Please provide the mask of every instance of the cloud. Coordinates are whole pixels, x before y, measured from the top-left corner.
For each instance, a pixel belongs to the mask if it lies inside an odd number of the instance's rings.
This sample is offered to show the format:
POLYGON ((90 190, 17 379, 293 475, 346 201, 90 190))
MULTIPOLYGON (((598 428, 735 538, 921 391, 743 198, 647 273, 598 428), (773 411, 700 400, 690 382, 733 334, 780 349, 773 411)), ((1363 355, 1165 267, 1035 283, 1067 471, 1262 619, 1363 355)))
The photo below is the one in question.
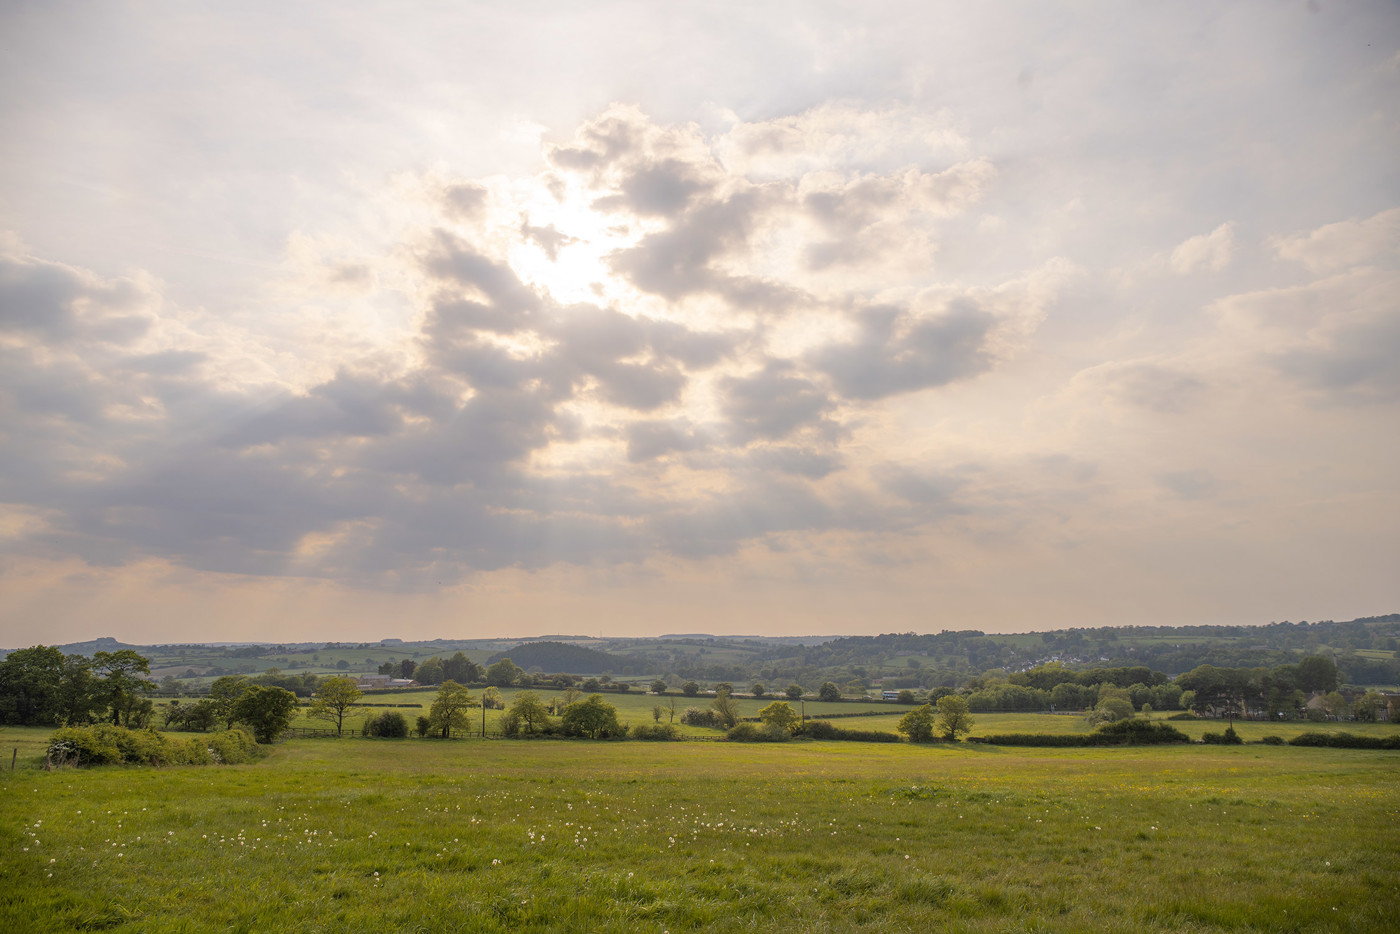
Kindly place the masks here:
POLYGON ((1281 258, 1300 263, 1313 273, 1330 273, 1384 257, 1393 260, 1400 255, 1400 208, 1391 208, 1361 220, 1350 220, 1325 225, 1303 235, 1275 238, 1270 242, 1281 258))
POLYGON ((1234 254, 1233 224, 1225 222, 1208 234, 1197 235, 1183 242, 1173 250, 1170 262, 1173 272, 1179 275, 1189 275, 1200 270, 1219 272, 1228 266, 1234 254))

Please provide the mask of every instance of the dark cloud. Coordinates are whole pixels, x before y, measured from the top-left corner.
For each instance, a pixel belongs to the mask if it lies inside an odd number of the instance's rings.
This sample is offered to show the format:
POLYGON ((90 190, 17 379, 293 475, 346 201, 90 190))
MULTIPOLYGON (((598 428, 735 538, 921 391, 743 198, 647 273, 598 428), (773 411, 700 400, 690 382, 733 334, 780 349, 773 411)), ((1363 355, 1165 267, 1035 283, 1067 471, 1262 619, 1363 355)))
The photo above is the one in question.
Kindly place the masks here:
POLYGON ((697 195, 709 192, 714 184, 704 180, 695 166, 675 159, 666 159, 654 164, 645 166, 629 174, 621 183, 619 194, 603 197, 594 202, 595 208, 607 211, 624 209, 637 215, 671 217, 682 213, 697 195))
POLYGON ((798 373, 790 364, 772 361, 756 374, 740 378, 727 377, 720 382, 724 411, 730 422, 730 436, 737 443, 742 444, 756 440, 781 440, 802 429, 821 425, 834 408, 834 404, 821 387, 798 373))
POLYGON ((79 338, 117 344, 126 344, 144 335, 153 324, 150 315, 132 309, 145 295, 135 284, 127 280, 98 281, 69 267, 57 264, 0 256, 0 333, 6 332, 35 335, 51 342, 63 342, 79 338))
POLYGON ((1333 330, 1316 344, 1273 356, 1272 363, 1277 370, 1306 388, 1333 402, 1372 404, 1400 399, 1400 317, 1392 316, 1333 330))
POLYGON ((683 418, 666 421, 649 420, 632 422, 625 429, 628 461, 635 463, 649 461, 674 452, 690 452, 705 446, 694 424, 683 418))
POLYGON ((858 317, 859 331, 853 342, 828 345, 810 356, 813 366, 829 375, 840 394, 849 399, 868 400, 938 386, 981 373, 992 365, 985 343, 998 319, 966 299, 951 302, 939 315, 918 316, 894 307, 880 306, 867 309, 858 317))

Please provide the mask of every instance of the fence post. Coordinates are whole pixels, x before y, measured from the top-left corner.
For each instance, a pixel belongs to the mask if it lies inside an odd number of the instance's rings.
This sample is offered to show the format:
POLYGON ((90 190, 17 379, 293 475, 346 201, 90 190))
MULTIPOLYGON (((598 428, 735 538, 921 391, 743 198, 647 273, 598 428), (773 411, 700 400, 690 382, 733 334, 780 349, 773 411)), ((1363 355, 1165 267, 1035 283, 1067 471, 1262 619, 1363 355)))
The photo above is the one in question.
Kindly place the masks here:
POLYGON ((12 762, 10 771, 14 772, 17 758, 17 747, 15 747, 12 754, 12 762))

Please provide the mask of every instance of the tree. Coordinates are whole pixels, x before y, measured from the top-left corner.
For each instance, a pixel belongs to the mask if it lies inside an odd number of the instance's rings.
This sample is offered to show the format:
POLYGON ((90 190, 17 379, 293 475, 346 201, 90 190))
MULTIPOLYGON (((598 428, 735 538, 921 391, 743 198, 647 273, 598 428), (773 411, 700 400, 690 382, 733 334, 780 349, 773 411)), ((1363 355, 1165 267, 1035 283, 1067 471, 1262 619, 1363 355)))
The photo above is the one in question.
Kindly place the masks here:
POLYGON ((535 693, 531 691, 522 691, 516 697, 502 719, 502 729, 507 736, 532 735, 548 732, 551 724, 548 710, 535 693))
POLYGON ((711 704, 711 708, 724 728, 731 728, 739 722, 740 716, 738 704, 728 692, 719 692, 711 704))
POLYGON ((93 668, 102 681, 101 692, 111 710, 111 721, 114 725, 143 726, 154 707, 145 696, 154 691, 154 684, 139 674, 150 675, 149 660, 129 648, 115 652, 98 651, 93 657, 93 668))
POLYGON ((903 689, 898 692, 897 697, 897 703, 907 705, 915 704, 917 699, 913 691, 908 689, 903 689))
POLYGON ((690 697, 697 696, 700 690, 700 685, 696 682, 691 680, 685 682, 682 687, 682 691, 685 696, 690 697))
POLYGON ((786 697, 790 700, 799 700, 802 698, 804 691, 801 685, 794 683, 788 686, 785 690, 786 697))
POLYGON ((443 663, 443 674, 444 680, 453 680, 459 683, 479 682, 485 680, 485 673, 483 669, 469 658, 463 652, 459 651, 443 663))
POLYGON ((1087 719, 1092 723, 1114 722, 1132 717, 1134 712, 1133 706, 1125 689, 1106 684, 1100 686, 1098 703, 1087 719))
POLYGON ((841 690, 835 683, 828 681, 822 684, 818 691, 818 696, 820 700, 828 702, 835 702, 841 699, 841 690))
POLYGON ((932 705, 926 703, 911 710, 904 715, 898 723, 896 729, 907 736, 911 742, 926 742, 932 740, 934 735, 934 717, 932 705))
POLYGON ((715 691, 716 695, 723 694, 733 694, 733 687, 732 683, 726 682, 722 682, 715 685, 715 691))
POLYGON ((295 695, 283 688, 259 685, 250 685, 238 698, 233 707, 234 720, 249 725, 258 742, 266 744, 274 742, 278 736, 288 728, 298 712, 299 705, 295 695))
POLYGON ((338 737, 342 733, 344 716, 347 712, 363 695, 357 686, 355 681, 347 677, 333 677, 320 682, 309 711, 310 717, 335 723, 338 737))
POLYGON ((404 679, 413 679, 417 663, 411 659, 404 659, 399 664, 399 668, 398 677, 404 679))
POLYGON ((339 670, 344 671, 349 669, 350 665, 349 661, 345 659, 341 659, 336 662, 336 669, 339 670))
POLYGON ((495 686, 509 686, 515 683, 525 672, 508 658, 502 658, 487 669, 485 679, 488 684, 495 686))
POLYGON ((231 728, 237 718, 235 710, 238 699, 252 686, 243 675, 228 675, 217 678, 210 686, 208 698, 214 705, 215 711, 220 721, 224 723, 226 728, 231 728))
POLYGON ((438 731, 443 738, 450 738, 453 729, 463 730, 470 727, 466 711, 480 705, 471 695, 468 689, 454 681, 445 681, 441 685, 429 712, 430 729, 438 731))
POLYGON ((659 679, 653 681, 650 687, 650 691, 655 694, 664 694, 667 689, 666 681, 659 679))
POLYGON ((959 735, 969 733, 973 725, 966 699, 959 695, 948 695, 939 699, 937 703, 938 714, 935 726, 936 731, 950 741, 957 741, 959 735))
POLYGON ((790 733, 799 721, 799 716, 786 701, 774 701, 760 710, 759 715, 761 720, 766 724, 776 730, 782 730, 790 733))
POLYGON ((760 683, 754 683, 751 687, 750 693, 756 698, 763 698, 766 694, 766 687, 760 683))
POLYGON ((0 722, 28 725, 53 723, 58 720, 59 696, 65 669, 65 656, 58 648, 40 645, 11 652, 0 664, 0 722))
POLYGON ((1306 692, 1331 692, 1337 689, 1339 682, 1338 670, 1335 663, 1329 656, 1309 655, 1301 659, 1297 666, 1297 683, 1299 688, 1306 692))
POLYGON ((414 678, 422 684, 427 685, 441 684, 445 679, 444 664, 439 657, 433 656, 416 667, 414 678))
POLYGON ((618 724, 615 706, 605 702, 600 694, 592 694, 586 700, 573 704, 564 711, 561 724, 562 730, 566 735, 587 737, 593 739, 600 739, 624 735, 625 729, 618 724))
POLYGON ((482 694, 481 705, 487 709, 504 709, 506 705, 498 688, 494 686, 489 686, 484 689, 482 694))

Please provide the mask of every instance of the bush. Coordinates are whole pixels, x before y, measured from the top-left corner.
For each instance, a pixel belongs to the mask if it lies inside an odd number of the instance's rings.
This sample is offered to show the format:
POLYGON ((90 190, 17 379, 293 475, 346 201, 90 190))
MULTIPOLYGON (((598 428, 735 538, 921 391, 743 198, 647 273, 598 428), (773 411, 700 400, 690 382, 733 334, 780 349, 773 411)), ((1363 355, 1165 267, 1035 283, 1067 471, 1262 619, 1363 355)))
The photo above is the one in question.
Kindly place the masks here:
POLYGON ((100 727, 70 727, 57 730, 51 737, 47 753, 52 761, 62 764, 73 764, 82 766, 114 764, 122 761, 122 755, 113 736, 100 727))
POLYGON ((241 727, 209 735, 207 743, 210 753, 217 764, 245 764, 257 756, 257 743, 253 735, 241 727))
POLYGON ((1270 735, 1263 737, 1260 741, 1260 743, 1270 745, 1284 745, 1285 741, 1282 737, 1275 735, 1270 735))
POLYGON ((651 741, 676 741, 682 738, 680 732, 674 725, 669 723, 663 724, 644 724, 632 727, 629 732, 630 738, 651 741))
POLYGON ((682 713, 680 719, 683 724, 695 726, 712 727, 719 727, 719 718, 714 710, 705 708, 689 707, 682 713))
POLYGON ((783 742, 789 740, 792 734, 787 729, 774 724, 766 724, 761 726, 753 723, 744 722, 736 725, 729 729, 725 736, 728 741, 747 742, 783 742))
POLYGON ((1090 736, 1093 745, 1115 745, 1119 744, 1142 745, 1185 743, 1190 741, 1189 737, 1167 723, 1133 718, 1100 726, 1090 736))
POLYGON ((1169 716, 1165 719, 1173 721, 1194 721, 1200 719, 1196 714, 1188 711, 1169 716))
POLYGON ((1100 726, 1091 734, 1002 734, 980 737, 971 737, 969 741, 996 745, 1046 747, 1076 747, 1126 745, 1148 745, 1186 743, 1190 741, 1189 737, 1164 722, 1129 719, 1100 726))
POLYGON ((236 729, 207 736, 174 739, 150 730, 133 730, 110 724, 99 724, 94 726, 62 728, 52 735, 48 749, 49 758, 57 764, 91 765, 130 764, 163 766, 172 765, 237 764, 251 761, 256 755, 257 744, 246 730, 236 729))
POLYGON ((1202 742, 1207 744, 1224 745, 1238 745, 1243 743, 1243 741, 1234 730, 1232 725, 1223 733, 1216 733, 1208 732, 1202 735, 1202 742))
POLYGON ((408 736, 409 728, 406 718, 400 713, 396 711, 386 711, 376 715, 372 715, 365 720, 362 726, 362 735, 384 738, 404 738, 408 736))
POLYGON ((1368 736, 1356 735, 1344 732, 1310 732, 1298 735, 1288 741, 1290 745, 1301 746, 1370 749, 1400 749, 1400 734, 1385 736, 1368 736))
POLYGON ((806 736, 813 739, 866 742, 900 742, 901 738, 898 734, 874 730, 851 730, 839 728, 825 721, 815 720, 807 722, 795 735, 806 736))

